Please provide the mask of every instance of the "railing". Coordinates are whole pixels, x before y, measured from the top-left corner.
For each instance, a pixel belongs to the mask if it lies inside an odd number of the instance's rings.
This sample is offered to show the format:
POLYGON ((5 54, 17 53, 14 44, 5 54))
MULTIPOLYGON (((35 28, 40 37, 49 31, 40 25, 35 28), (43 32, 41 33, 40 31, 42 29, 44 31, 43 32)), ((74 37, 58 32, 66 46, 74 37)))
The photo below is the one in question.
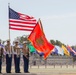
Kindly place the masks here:
POLYGON ((64 66, 66 66, 68 69, 68 66, 72 66, 74 68, 76 66, 76 62, 73 62, 73 57, 71 55, 70 57, 66 56, 52 56, 48 57, 45 61, 43 58, 43 57, 38 58, 34 57, 30 57, 30 63, 29 61, 30 67, 34 66, 38 66, 39 69, 40 66, 44 66, 46 68, 48 66, 53 66, 55 69, 56 66, 60 66, 62 68, 64 66))

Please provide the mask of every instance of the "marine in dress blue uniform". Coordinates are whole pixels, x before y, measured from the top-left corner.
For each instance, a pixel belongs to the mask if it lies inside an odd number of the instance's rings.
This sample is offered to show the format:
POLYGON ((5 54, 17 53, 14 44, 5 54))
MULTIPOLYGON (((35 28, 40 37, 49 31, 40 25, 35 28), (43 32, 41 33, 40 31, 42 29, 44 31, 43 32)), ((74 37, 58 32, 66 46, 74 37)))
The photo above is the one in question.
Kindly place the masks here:
POLYGON ((24 41, 23 44, 23 49, 22 47, 23 55, 24 67, 24 73, 29 73, 28 68, 29 70, 29 49, 27 45, 27 41, 24 41))
POLYGON ((1 39, 0 41, 0 73, 3 73, 1 72, 2 70, 2 60, 4 49, 2 44, 1 43, 1 39))
POLYGON ((15 69, 15 73, 21 73, 20 70, 20 48, 18 44, 18 41, 16 39, 15 44, 13 48, 14 52, 14 59, 15 69))
POLYGON ((10 40, 7 40, 7 44, 5 45, 6 55, 6 71, 7 73, 11 73, 12 61, 12 47, 10 43, 10 40))

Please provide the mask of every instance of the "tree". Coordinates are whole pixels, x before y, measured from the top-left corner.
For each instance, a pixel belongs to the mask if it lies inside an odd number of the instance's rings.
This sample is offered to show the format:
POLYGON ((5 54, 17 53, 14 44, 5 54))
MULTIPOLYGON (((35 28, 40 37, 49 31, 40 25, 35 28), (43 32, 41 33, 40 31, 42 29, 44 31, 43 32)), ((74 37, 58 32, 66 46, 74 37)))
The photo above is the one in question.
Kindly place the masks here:
POLYGON ((50 43, 54 45, 57 43, 53 40, 50 40, 50 43))
POLYGON ((56 45, 60 46, 61 48, 62 43, 60 41, 56 40, 56 45))
POLYGON ((28 39, 27 40, 28 36, 29 35, 25 35, 21 36, 18 36, 16 39, 20 42, 18 43, 23 43, 23 41, 28 41, 26 42, 30 43, 28 39))

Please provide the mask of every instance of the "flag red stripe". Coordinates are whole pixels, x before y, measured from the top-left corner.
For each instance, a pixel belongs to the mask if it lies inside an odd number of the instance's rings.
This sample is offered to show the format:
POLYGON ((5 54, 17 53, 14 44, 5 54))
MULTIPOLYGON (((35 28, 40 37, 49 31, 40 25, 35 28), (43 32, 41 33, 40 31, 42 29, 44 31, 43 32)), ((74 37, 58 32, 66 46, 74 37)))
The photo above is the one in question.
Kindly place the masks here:
POLYGON ((36 20, 35 22, 31 21, 27 21, 19 20, 11 20, 10 18, 9 22, 19 23, 28 24, 36 24, 36 20))
POLYGON ((10 24, 10 28, 11 26, 22 27, 33 28, 36 26, 28 26, 20 25, 10 24))
POLYGON ((33 31, 30 29, 26 29, 18 28, 14 28, 10 27, 10 29, 15 30, 27 31, 33 31))
POLYGON ((17 20, 28 21, 33 22, 37 22, 36 19, 11 19, 10 17, 10 20, 17 20))

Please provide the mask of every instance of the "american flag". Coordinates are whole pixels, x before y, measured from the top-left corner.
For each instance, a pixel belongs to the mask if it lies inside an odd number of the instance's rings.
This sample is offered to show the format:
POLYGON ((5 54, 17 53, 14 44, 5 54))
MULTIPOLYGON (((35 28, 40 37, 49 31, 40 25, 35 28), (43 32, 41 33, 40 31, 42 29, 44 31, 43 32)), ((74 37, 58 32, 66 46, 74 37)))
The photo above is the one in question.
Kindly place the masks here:
POLYGON ((9 29, 17 30, 28 31, 32 31, 34 28, 37 22, 35 18, 31 16, 26 15, 21 13, 19 13, 10 8, 9 9, 9 29))

